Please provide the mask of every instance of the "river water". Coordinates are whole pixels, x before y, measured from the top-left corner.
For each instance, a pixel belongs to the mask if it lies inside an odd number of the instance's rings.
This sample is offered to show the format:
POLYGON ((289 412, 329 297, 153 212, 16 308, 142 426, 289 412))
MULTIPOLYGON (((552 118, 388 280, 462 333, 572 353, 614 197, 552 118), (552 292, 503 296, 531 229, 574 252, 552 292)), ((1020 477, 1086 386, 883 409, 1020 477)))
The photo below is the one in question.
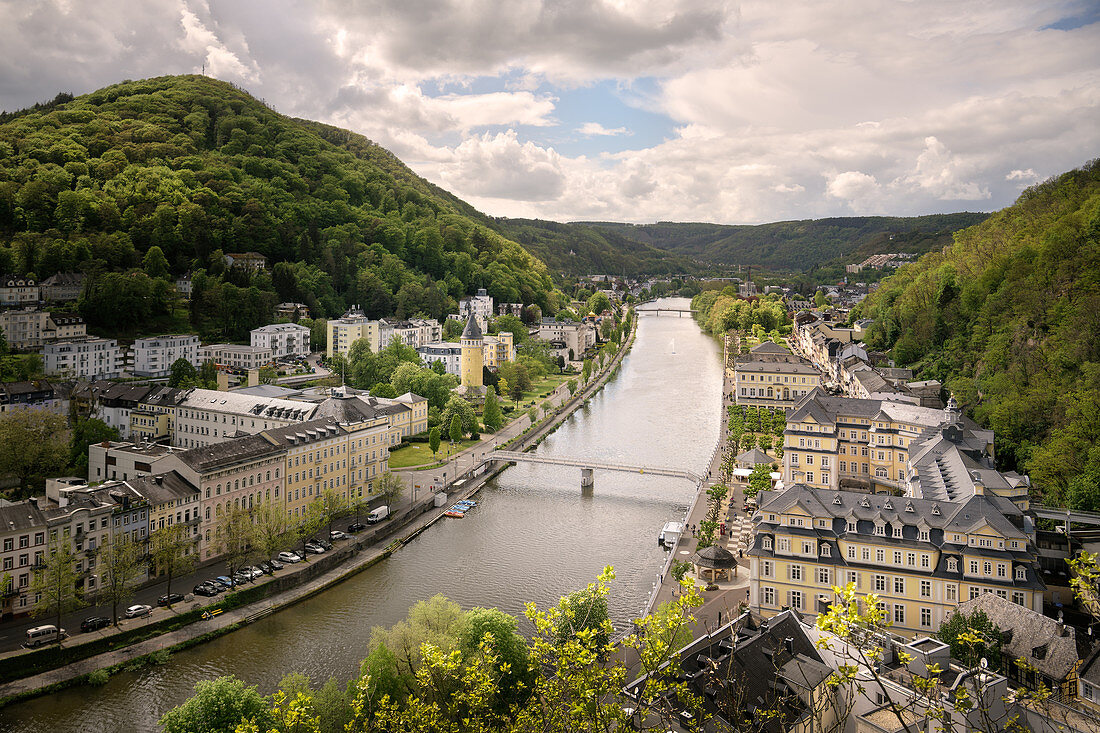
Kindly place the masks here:
MULTIPOLYGON (((505 471, 476 495, 480 504, 463 519, 439 522, 388 559, 323 594, 207 644, 175 654, 166 665, 115 675, 103 688, 78 687, 0 710, 0 732, 152 731, 161 714, 190 696, 197 681, 231 673, 269 693, 288 671, 306 672, 318 686, 331 675, 344 682, 355 674, 366 652, 372 626, 397 623, 413 603, 441 593, 465 607, 496 607, 520 617, 528 600, 543 608, 592 581, 607 564, 615 567, 617 578, 612 584, 608 607, 617 629, 642 613, 665 556, 656 539, 664 522, 681 519, 694 497, 694 486, 685 480, 597 471, 593 490, 581 492, 579 469, 522 463, 505 471)), ((539 453, 614 463, 705 470, 719 433, 722 374, 718 344, 700 331, 691 318, 640 316, 636 341, 619 372, 603 390, 540 445, 539 453)), ((666 299, 661 304, 688 307, 685 299, 666 299)))

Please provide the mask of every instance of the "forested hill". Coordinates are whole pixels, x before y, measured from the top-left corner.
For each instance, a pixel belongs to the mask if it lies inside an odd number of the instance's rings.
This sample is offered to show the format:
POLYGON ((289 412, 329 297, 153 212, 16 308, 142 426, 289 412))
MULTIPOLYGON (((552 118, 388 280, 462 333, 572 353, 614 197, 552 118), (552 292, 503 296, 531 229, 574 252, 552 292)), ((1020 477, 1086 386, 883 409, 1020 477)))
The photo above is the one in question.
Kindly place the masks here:
POLYGON ((948 251, 929 254, 901 269, 861 306, 862 314, 878 319, 871 332, 871 347, 891 348, 896 361, 917 367, 921 378, 939 378, 976 420, 996 431, 998 458, 1005 464, 1026 470, 1046 502, 1100 511, 1100 163, 1096 162, 1026 190, 1013 206, 992 215, 986 222, 958 233, 948 251))
POLYGON ((662 222, 640 225, 600 222, 582 222, 588 225, 619 234, 637 241, 710 263, 733 265, 763 266, 772 269, 802 271, 827 263, 858 262, 872 254, 899 252, 923 253, 937 250, 950 243, 953 232, 983 221, 989 215, 982 213, 956 213, 911 217, 850 217, 780 222, 757 225, 732 225, 662 222))
POLYGON ((306 301, 318 316, 338 316, 349 304, 362 304, 370 316, 427 314, 436 318, 454 307, 455 300, 484 286, 499 301, 537 303, 547 312, 557 311, 558 301, 545 264, 488 226, 486 218, 467 204, 417 176, 390 153, 361 136, 332 127, 284 117, 234 86, 202 76, 177 76, 122 83, 70 100, 62 96, 47 104, 0 118, 0 272, 32 274, 42 279, 62 270, 92 273, 82 308, 92 328, 126 330, 163 316, 164 289, 171 276, 194 271, 197 294, 190 315, 193 327, 209 338, 246 338, 248 329, 271 318, 271 306, 280 301, 306 301), (270 271, 254 275, 225 268, 222 253, 257 251, 268 258, 270 271))
POLYGON ((521 244, 530 252, 545 262, 552 271, 570 275, 597 274, 610 274, 637 277, 674 274, 697 273, 701 268, 691 258, 643 243, 610 229, 574 223, 568 224, 540 220, 520 219, 497 219, 492 222, 503 235, 521 244))

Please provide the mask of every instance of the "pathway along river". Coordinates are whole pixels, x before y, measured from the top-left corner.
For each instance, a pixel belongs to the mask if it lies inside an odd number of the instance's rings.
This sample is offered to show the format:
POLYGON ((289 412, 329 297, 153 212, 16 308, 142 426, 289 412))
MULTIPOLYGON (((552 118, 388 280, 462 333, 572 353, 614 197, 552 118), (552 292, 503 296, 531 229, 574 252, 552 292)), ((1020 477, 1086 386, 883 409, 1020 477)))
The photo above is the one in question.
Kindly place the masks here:
MULTIPOLYGON (((161 713, 187 699, 197 681, 231 673, 270 692, 288 671, 306 672, 318 686, 331 675, 344 682, 354 674, 367 651, 371 626, 397 623, 415 602, 441 592, 464 607, 489 606, 520 616, 527 600, 545 609, 563 595, 592 582, 605 565, 615 565, 617 576, 611 587, 610 612, 618 629, 642 612, 665 556, 656 539, 664 522, 681 518, 694 497, 694 486, 683 480, 596 471, 594 490, 582 493, 577 468, 521 464, 507 470, 479 492, 479 505, 463 519, 440 522, 385 561, 321 595, 219 639, 172 656, 168 664, 115 675, 103 688, 77 687, 0 710, 0 732, 152 731, 161 713)), ((689 317, 641 316, 636 341, 617 377, 537 448, 542 453, 628 464, 660 465, 705 470, 719 432, 721 383, 720 349, 689 317)), ((663 302, 688 307, 681 298, 663 302)))

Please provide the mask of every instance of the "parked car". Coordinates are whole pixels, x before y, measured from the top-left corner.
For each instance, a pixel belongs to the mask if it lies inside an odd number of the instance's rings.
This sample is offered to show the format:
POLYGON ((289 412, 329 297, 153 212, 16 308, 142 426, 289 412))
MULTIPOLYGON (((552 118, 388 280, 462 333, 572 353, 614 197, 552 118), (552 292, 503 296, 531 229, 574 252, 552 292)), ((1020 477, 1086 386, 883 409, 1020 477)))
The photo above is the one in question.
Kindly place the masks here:
POLYGON ((252 581, 252 577, 251 573, 244 569, 239 569, 233 574, 232 579, 237 585, 252 581))
POLYGON ((347 534, 339 530, 331 530, 330 533, 330 540, 334 542, 336 541, 345 540, 349 538, 347 534))
POLYGON ((323 538, 318 538, 314 540, 315 544, 319 545, 327 551, 330 551, 334 548, 331 542, 323 538))
POLYGON ((25 633, 25 641, 23 646, 27 648, 35 648, 44 644, 59 642, 68 637, 65 629, 59 629, 53 625, 44 625, 28 629, 25 633))
POLYGON ((89 632, 107 627, 111 625, 111 621, 109 618, 101 616, 95 616, 84 619, 81 623, 80 628, 81 632, 89 632))
POLYGON ((278 561, 291 564, 300 562, 302 559, 296 552, 284 551, 277 554, 278 561))
POLYGON ((209 581, 205 581, 194 586, 193 591, 194 594, 209 597, 215 596, 222 592, 223 589, 218 585, 209 581))
POLYGON ((174 593, 169 593, 158 598, 157 603, 158 606, 166 606, 184 601, 184 596, 181 594, 172 592, 174 593))
POLYGON ((347 528, 347 532, 352 533, 356 533, 364 530, 368 527, 366 525, 360 522, 350 524, 347 528))
POLYGON ((151 606, 144 604, 136 604, 127 608, 124 613, 126 618, 136 618, 148 615, 153 610, 151 606))
POLYGON ((258 566, 262 573, 268 575, 274 574, 275 568, 270 561, 262 561, 258 566))
POLYGON ((213 581, 226 589, 231 589, 239 584, 228 576, 217 576, 213 581))
POLYGON ((252 578, 256 578, 260 577, 264 574, 262 569, 257 566, 251 566, 244 568, 245 572, 249 573, 252 578))
POLYGON ((305 550, 310 553, 317 554, 322 554, 326 551, 322 546, 314 542, 309 542, 305 544, 305 550))

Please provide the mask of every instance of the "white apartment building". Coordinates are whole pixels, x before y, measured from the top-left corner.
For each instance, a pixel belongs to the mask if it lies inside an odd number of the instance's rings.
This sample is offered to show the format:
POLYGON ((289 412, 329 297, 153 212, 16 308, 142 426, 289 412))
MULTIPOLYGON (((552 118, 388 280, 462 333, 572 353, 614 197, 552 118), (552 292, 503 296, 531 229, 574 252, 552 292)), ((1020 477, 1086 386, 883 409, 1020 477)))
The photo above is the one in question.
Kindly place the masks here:
POLYGON ((480 288, 476 295, 463 298, 459 301, 458 320, 465 322, 472 313, 479 326, 485 333, 488 329, 489 320, 494 313, 493 298, 487 294, 486 289, 480 288))
POLYGON ((46 374, 83 379, 112 378, 120 376, 123 368, 123 354, 116 340, 97 337, 89 337, 81 340, 60 341, 44 345, 42 353, 46 374))
POLYGON ((51 341, 82 338, 86 337, 86 325, 83 318, 77 314, 51 313, 33 308, 28 308, 0 311, 0 327, 9 346, 15 349, 36 349, 51 341))
POLYGON ((310 353, 310 329, 304 326, 293 323, 269 324, 251 331, 251 346, 270 349, 275 359, 280 359, 285 357, 306 356, 310 353))
POLYGON ((213 361, 216 366, 240 370, 257 369, 270 365, 274 358, 270 348, 247 345, 225 344, 212 344, 199 347, 198 352, 199 362, 213 361))
POLYGON ((394 321, 383 319, 379 323, 378 331, 379 335, 378 350, 384 349, 395 336, 405 345, 418 349, 422 346, 442 340, 442 325, 435 320, 419 319, 413 319, 406 321, 394 321))
POLYGON ((425 365, 429 366, 438 361, 442 362, 446 373, 461 376, 461 345, 453 342, 438 342, 426 344, 418 348, 417 351, 425 365))
POLYGON ((40 299, 40 288, 37 282, 32 278, 13 275, 6 275, 0 278, 0 306, 27 306, 36 304, 40 299))
POLYGON ((198 355, 200 344, 198 336, 187 334, 137 338, 132 347, 134 362, 133 372, 136 376, 151 377, 163 377, 169 375, 173 362, 182 358, 197 366, 201 363, 198 355))
POLYGON ((551 346, 555 354, 560 354, 571 360, 581 360, 585 351, 594 346, 596 342, 596 332, 593 327, 585 323, 579 323, 571 321, 557 321, 552 318, 543 318, 540 323, 539 338, 551 342, 551 346))

